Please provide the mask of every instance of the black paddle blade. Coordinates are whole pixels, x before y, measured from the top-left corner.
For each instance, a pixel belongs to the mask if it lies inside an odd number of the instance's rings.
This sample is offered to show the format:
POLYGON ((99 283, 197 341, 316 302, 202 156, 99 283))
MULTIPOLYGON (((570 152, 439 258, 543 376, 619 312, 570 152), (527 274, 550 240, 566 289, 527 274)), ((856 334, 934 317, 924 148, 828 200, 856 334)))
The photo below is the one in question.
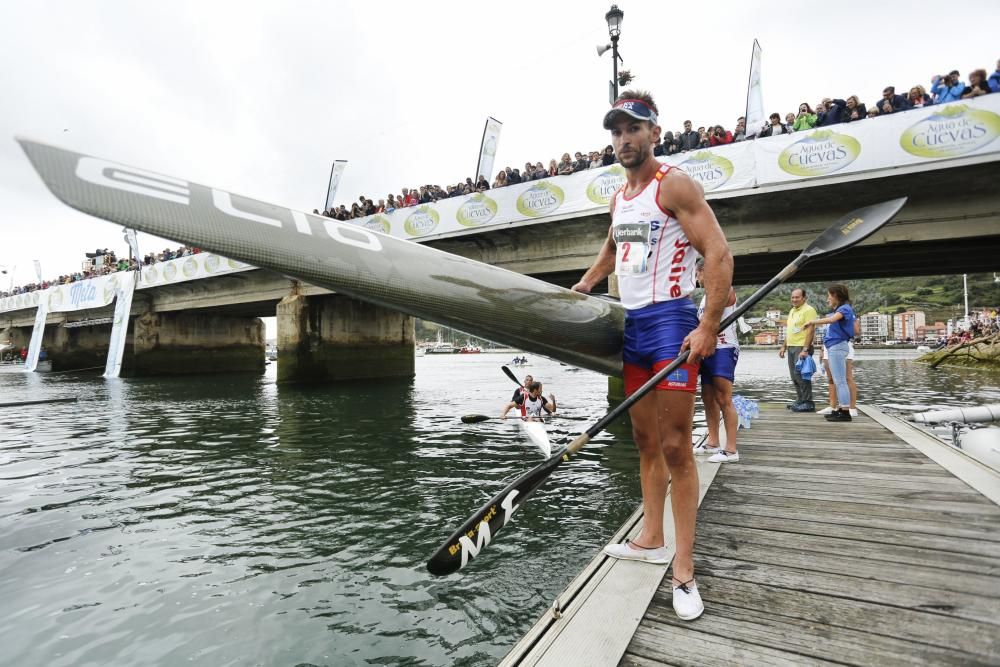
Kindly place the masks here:
POLYGON ((566 449, 562 448, 550 458, 516 479, 485 504, 439 547, 427 563, 427 569, 431 574, 440 576, 453 573, 463 568, 484 549, 507 523, 513 514, 528 497, 538 488, 564 460, 566 449))
POLYGON ((866 239, 891 220, 907 201, 906 196, 854 210, 839 219, 817 238, 801 253, 800 257, 808 258, 820 255, 829 255, 846 249, 866 239))
POLYGON ((486 415, 474 414, 470 414, 461 416, 461 421, 464 423, 479 423, 490 419, 490 417, 486 415))
POLYGON ((500 368, 502 368, 503 372, 514 382, 519 386, 523 385, 521 382, 509 368, 508 366, 504 365, 500 368))

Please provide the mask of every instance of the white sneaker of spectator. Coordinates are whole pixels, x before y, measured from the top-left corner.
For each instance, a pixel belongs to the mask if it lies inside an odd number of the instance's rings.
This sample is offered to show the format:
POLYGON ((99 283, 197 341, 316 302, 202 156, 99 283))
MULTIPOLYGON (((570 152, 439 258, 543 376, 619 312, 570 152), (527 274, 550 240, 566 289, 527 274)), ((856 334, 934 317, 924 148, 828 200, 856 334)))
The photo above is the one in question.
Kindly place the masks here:
POLYGON ((833 408, 828 406, 829 407, 822 409, 824 410, 817 411, 816 415, 817 414, 820 415, 824 415, 831 414, 834 410, 833 408))
POLYGON ((739 452, 730 453, 724 450, 721 450, 709 458, 707 462, 718 463, 722 463, 739 462, 739 452))
POLYGON ((858 415, 858 410, 855 408, 851 408, 850 407, 849 412, 852 417, 857 417, 858 415))
POLYGON ((718 445, 711 445, 704 442, 695 445, 693 451, 695 455, 709 455, 718 453, 722 448, 718 445))
POLYGON ((656 564, 668 564, 669 560, 667 548, 665 546, 653 548, 644 547, 637 545, 633 545, 629 540, 624 543, 620 543, 610 544, 604 547, 603 552, 607 555, 617 559, 641 561, 656 564))

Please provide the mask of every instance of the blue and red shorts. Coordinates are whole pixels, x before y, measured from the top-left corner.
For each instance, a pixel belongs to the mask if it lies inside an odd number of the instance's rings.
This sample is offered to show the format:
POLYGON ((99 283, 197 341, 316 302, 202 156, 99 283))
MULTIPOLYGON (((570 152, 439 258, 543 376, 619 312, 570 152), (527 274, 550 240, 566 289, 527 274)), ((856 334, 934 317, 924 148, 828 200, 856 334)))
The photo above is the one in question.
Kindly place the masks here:
POLYGON ((739 348, 717 348, 714 354, 702 360, 701 363, 700 373, 703 382, 709 381, 714 377, 719 377, 724 378, 734 383, 735 378, 735 368, 737 364, 739 356, 739 348))
MULTIPOLYGON (((676 299, 646 306, 640 309, 627 311, 624 329, 623 370, 626 396, 633 393, 660 370, 671 363, 679 354, 680 347, 685 337, 698 326, 697 309, 691 299, 676 299)), ((695 392, 697 386, 698 364, 685 363, 656 385, 656 390, 673 390, 695 392)))

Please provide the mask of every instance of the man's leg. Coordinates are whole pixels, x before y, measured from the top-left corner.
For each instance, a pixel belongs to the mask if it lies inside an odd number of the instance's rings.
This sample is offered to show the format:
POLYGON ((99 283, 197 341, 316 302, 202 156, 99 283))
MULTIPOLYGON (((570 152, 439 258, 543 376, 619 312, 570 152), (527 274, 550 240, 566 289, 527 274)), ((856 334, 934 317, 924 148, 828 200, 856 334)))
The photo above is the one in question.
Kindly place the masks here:
POLYGON ((721 414, 727 436, 726 451, 732 454, 737 452, 736 442, 738 423, 738 416, 732 401, 732 393, 733 383, 726 378, 715 376, 712 380, 716 401, 721 414))
POLYGON ((713 383, 713 379, 703 375, 702 378, 702 396, 707 424, 708 436, 706 442, 708 446, 717 447, 721 445, 719 423, 722 417, 719 406, 715 396, 716 391, 713 383))
POLYGON ((802 385, 803 381, 800 374, 796 368, 796 364, 798 360, 798 356, 801 351, 801 346, 791 346, 786 348, 786 358, 789 370, 789 374, 796 390, 796 403, 800 403, 804 400, 803 395, 803 389, 802 385))
MULTIPOLYGON (((663 516, 668 477, 667 467, 661 443, 658 421, 658 408, 657 395, 664 393, 679 393, 654 390, 650 392, 630 408, 629 412, 633 428, 633 438, 639 451, 640 459, 640 479, 643 501, 643 521, 642 530, 633 541, 636 546, 648 548, 662 547, 665 543, 663 528, 663 516)), ((689 441, 688 445, 689 455, 691 446, 689 441)))
POLYGON ((672 512, 674 520, 676 552, 673 563, 673 576, 681 583, 691 580, 694 576, 693 553, 699 490, 697 470, 691 446, 691 437, 694 406, 694 394, 683 391, 655 391, 662 456, 670 475, 672 512))

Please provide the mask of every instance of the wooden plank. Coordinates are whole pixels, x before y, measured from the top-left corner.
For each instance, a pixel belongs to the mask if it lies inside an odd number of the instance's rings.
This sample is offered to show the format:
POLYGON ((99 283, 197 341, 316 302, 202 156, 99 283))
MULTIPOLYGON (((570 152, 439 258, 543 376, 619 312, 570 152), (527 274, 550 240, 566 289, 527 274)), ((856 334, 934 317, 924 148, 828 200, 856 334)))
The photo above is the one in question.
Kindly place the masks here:
POLYGON ((867 516, 831 510, 818 514, 812 510, 778 506, 777 502, 772 504, 747 502, 742 504, 723 504, 724 511, 734 516, 739 515, 754 517, 760 516, 791 521, 807 521, 826 525, 831 524, 920 533, 941 538, 960 538, 990 542, 1000 547, 1000 531, 990 531, 978 526, 957 525, 949 521, 930 518, 918 519, 888 518, 872 515, 867 516))
POLYGON ((882 560, 870 559, 864 554, 839 554, 791 547, 791 540, 787 542, 780 537, 767 544, 742 542, 735 545, 724 536, 717 534, 702 535, 698 539, 696 553, 706 556, 705 561, 711 563, 715 558, 727 558, 751 563, 756 566, 770 565, 852 576, 946 591, 952 591, 995 598, 995 608, 1000 611, 1000 573, 991 574, 974 571, 951 572, 951 567, 944 570, 939 566, 929 566, 910 564, 905 567, 882 560))
POLYGON ((994 558, 1000 557, 1000 545, 992 541, 986 542, 976 539, 944 538, 936 535, 875 528, 868 526, 826 523, 804 520, 798 520, 758 515, 738 515, 725 511, 711 511, 703 508, 699 512, 699 526, 702 521, 723 525, 746 526, 758 529, 780 532, 791 532, 812 535, 836 537, 880 544, 904 545, 950 552, 972 554, 994 558))
MULTIPOLYGON (((691 627, 678 627, 667 625, 650 623, 640 626, 619 665, 688 665, 703 667, 731 667, 735 665, 766 665, 770 667, 794 667, 838 664, 833 662, 806 657, 799 654, 783 651, 696 631, 691 627), (637 662, 643 658, 648 662, 637 662)), ((595 662, 566 663, 564 667, 571 665, 583 665, 594 666, 608 664, 595 662)))
MULTIPOLYGON (((823 627, 827 626, 858 631, 867 631, 875 635, 911 641, 947 649, 953 649, 980 657, 992 657, 995 665, 1000 654, 1000 636, 995 625, 941 615, 931 610, 911 609, 883 605, 849 597, 824 595, 804 590, 794 590, 753 582, 740 578, 722 578, 703 573, 699 578, 699 588, 706 603, 705 622, 714 626, 716 600, 731 607, 738 607, 777 617, 797 619, 823 627)), ((656 603, 662 606, 670 592, 663 590, 657 592, 656 603)), ((703 619, 694 622, 700 626, 703 619)))
POLYGON ((741 457, 742 466, 762 470, 777 466, 788 472, 815 471, 823 474, 827 473, 853 475, 862 475, 866 478, 896 477, 902 479, 911 479, 916 476, 932 478, 939 480, 952 480, 953 476, 938 465, 925 459, 921 462, 900 462, 887 460, 883 457, 875 460, 857 461, 850 459, 835 459, 829 456, 821 457, 776 456, 759 452, 755 449, 748 452, 747 461, 741 457), (873 474, 878 477, 868 477, 873 474))
MULTIPOLYGON (((847 661, 854 665, 874 666, 879 665, 988 665, 984 659, 955 645, 946 648, 924 643, 917 637, 904 639, 882 636, 871 632, 871 628, 847 629, 827 624, 818 624, 787 616, 778 616, 763 609, 748 609, 715 602, 712 606, 712 618, 718 622, 696 625, 699 632, 758 647, 762 647, 820 660, 835 658, 838 662, 847 661)), ((683 628, 680 621, 665 611, 664 600, 658 599, 647 618, 653 623, 683 628)))
MULTIPOLYGON (((750 463, 743 468, 753 468, 745 472, 756 477, 761 474, 816 479, 833 479, 846 482, 862 482, 866 480, 877 482, 902 483, 910 487, 921 485, 956 489, 965 486, 962 482, 953 476, 943 475, 922 475, 920 480, 916 480, 903 473, 894 474, 876 473, 871 473, 860 470, 849 470, 833 467, 822 467, 811 465, 792 465, 786 462, 779 466, 769 465, 757 465, 750 463)), ((752 452, 748 458, 752 461, 752 452)), ((743 465, 741 452, 741 466, 743 465)))
POLYGON ((776 510, 796 512, 796 516, 811 516, 814 520, 838 522, 841 517, 870 525, 874 522, 891 520, 897 529, 905 530, 915 523, 921 526, 943 526, 970 531, 968 536, 975 537, 978 532, 985 539, 1000 541, 1000 531, 988 530, 997 526, 1000 514, 977 515, 960 512, 930 511, 926 509, 884 504, 850 502, 849 495, 838 500, 804 498, 800 497, 791 498, 763 493, 742 493, 726 490, 725 495, 715 494, 711 503, 705 505, 705 509, 714 509, 739 511, 749 508, 761 508, 768 511, 776 510))
MULTIPOLYGON (((738 579, 779 588, 839 597, 850 597, 871 603, 908 609, 930 609, 942 615, 972 620, 995 626, 994 632, 1000 632, 1000 617, 997 612, 1000 608, 995 599, 957 593, 952 590, 933 589, 910 585, 873 580, 854 576, 772 565, 764 567, 736 559, 718 556, 706 556, 698 560, 698 570, 719 577, 738 579)), ((961 573, 949 573, 957 577, 961 573)))
POLYGON ((837 501, 849 497, 852 502, 864 504, 875 504, 928 510, 934 512, 957 512, 994 517, 1000 521, 1000 509, 981 496, 961 491, 939 492, 925 492, 903 491, 878 487, 851 488, 848 492, 841 484, 828 484, 820 482, 804 483, 783 482, 780 486, 748 483, 725 478, 715 480, 714 485, 720 493, 737 493, 837 501))
POLYGON ((884 488, 919 493, 923 491, 932 493, 941 492, 950 492, 965 493, 968 489, 967 485, 954 478, 935 478, 928 480, 911 480, 904 477, 875 479, 859 479, 846 476, 840 473, 816 474, 803 474, 799 471, 790 472, 784 468, 769 468, 766 475, 757 474, 762 466, 747 465, 739 469, 728 472, 726 478, 762 485, 775 485, 811 483, 837 484, 844 488, 884 488))
POLYGON ((891 563, 901 567, 915 565, 964 572, 975 571, 983 575, 1000 576, 1000 555, 993 558, 962 553, 948 552, 911 546, 868 542, 822 535, 811 535, 787 532, 780 533, 739 526, 722 526, 707 522, 700 526, 698 534, 698 547, 707 546, 709 540, 723 540, 731 548, 741 548, 746 545, 770 545, 778 538, 788 550, 813 551, 838 555, 854 556, 870 560, 891 563))

